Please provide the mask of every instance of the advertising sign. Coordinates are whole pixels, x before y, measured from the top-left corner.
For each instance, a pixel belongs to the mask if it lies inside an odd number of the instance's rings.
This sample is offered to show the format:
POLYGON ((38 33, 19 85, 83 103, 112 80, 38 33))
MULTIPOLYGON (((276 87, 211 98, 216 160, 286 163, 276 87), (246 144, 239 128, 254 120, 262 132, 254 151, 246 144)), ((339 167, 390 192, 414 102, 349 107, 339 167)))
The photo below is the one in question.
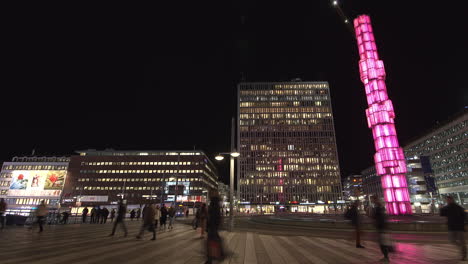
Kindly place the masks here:
POLYGON ((106 202, 108 201, 108 197, 107 195, 97 196, 91 196, 83 195, 85 196, 81 196, 79 199, 80 202, 106 202))
POLYGON ((59 171, 12 171, 12 179, 10 187, 9 186, 8 196, 60 196, 63 186, 65 182, 66 172, 65 170, 59 171))

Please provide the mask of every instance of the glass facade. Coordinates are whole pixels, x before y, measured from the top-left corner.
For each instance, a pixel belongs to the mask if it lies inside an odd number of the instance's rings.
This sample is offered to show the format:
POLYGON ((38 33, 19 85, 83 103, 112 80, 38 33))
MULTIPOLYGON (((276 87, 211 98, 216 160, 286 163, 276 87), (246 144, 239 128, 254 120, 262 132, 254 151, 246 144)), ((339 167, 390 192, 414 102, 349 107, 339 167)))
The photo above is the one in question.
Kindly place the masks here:
POLYGON ((313 204, 317 203, 332 204, 341 198, 341 183, 329 87, 327 82, 277 82, 273 83, 242 83, 238 85, 239 115, 238 149, 241 154, 238 159, 239 177, 239 200, 241 204, 266 204, 275 206, 297 204, 313 204))
POLYGON ((429 157, 430 163, 435 179, 439 194, 444 195, 451 195, 462 204, 468 204, 468 112, 466 109, 454 117, 430 132, 406 145, 404 149, 406 157, 416 157, 425 156, 429 157))

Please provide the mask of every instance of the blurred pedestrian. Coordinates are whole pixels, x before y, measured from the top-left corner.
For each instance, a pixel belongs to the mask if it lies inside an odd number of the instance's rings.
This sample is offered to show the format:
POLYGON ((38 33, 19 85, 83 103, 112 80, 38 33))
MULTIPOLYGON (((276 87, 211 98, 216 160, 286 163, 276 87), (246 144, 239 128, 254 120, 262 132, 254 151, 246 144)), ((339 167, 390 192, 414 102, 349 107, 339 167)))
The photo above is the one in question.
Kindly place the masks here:
POLYGON ((36 213, 37 222, 39 225, 39 229, 40 227, 39 233, 43 232, 43 224, 45 219, 48 214, 48 210, 44 200, 43 199, 38 207, 37 206, 36 213))
POLYGON ((136 212, 136 216, 137 220, 139 220, 141 216, 142 210, 141 212, 141 208, 138 208, 136 212))
POLYGON ((221 262, 224 257, 224 252, 221 238, 218 233, 219 227, 222 221, 222 216, 219 203, 220 201, 218 193, 215 190, 210 197, 210 203, 207 215, 207 227, 208 231, 207 240, 207 260, 205 263, 211 264, 215 260, 219 261, 221 262))
POLYGON ((5 202, 4 198, 1 198, 0 201, 0 221, 1 229, 4 229, 5 221, 5 217, 7 206, 6 202, 5 202))
POLYGON ((176 212, 174 208, 171 206, 168 211, 169 223, 169 227, 167 228, 173 230, 173 224, 176 212))
POLYGON ((385 257, 380 261, 389 262, 389 258, 388 256, 389 252, 393 250, 392 244, 388 233, 387 232, 387 224, 386 220, 385 209, 382 205, 378 197, 376 196, 371 196, 371 199, 374 204, 374 208, 373 208, 371 217, 374 219, 374 224, 376 228, 378 235, 378 242, 382 253, 385 257))
POLYGON ((116 212, 115 208, 112 209, 110 215, 111 213, 111 217, 109 218, 111 218, 111 222, 113 222, 114 218, 115 218, 116 212))
POLYGON ((116 229, 117 225, 119 225, 120 224, 125 234, 125 238, 128 234, 127 229, 124 221, 126 214, 127 210, 125 205, 123 199, 120 199, 118 207, 118 210, 116 220, 114 223, 113 227, 112 232, 110 235, 110 236, 114 236, 116 229))
POLYGON ((466 218, 464 208, 455 203, 454 198, 450 196, 446 196, 447 206, 443 207, 440 211, 440 215, 447 217, 448 222, 447 222, 449 234, 449 240, 458 247, 460 248, 462 259, 464 262, 466 259, 467 251, 466 247, 464 234, 465 218, 466 218))
POLYGON ((62 211, 62 218, 61 223, 63 224, 67 224, 68 219, 69 215, 69 212, 68 211, 64 211, 63 213, 62 211))
POLYGON ((86 223, 87 213, 88 215, 89 209, 86 207, 85 207, 82 212, 82 222, 85 223, 86 223))
POLYGON ((165 230, 166 228, 166 223, 168 212, 166 207, 164 203, 161 208, 160 226, 160 230, 165 230))
POLYGON ((360 223, 361 224, 360 216, 359 211, 359 204, 360 204, 359 200, 356 200, 346 212, 344 217, 351 221, 352 226, 353 225, 355 229, 355 232, 354 237, 355 235, 356 248, 363 248, 365 247, 361 245, 360 237, 361 233, 360 223))
POLYGON ((201 231, 200 236, 202 239, 204 236, 205 230, 206 230, 208 214, 207 208, 205 203, 203 203, 200 209, 199 216, 199 226, 201 227, 201 231))
POLYGON ((132 220, 133 222, 133 218, 134 219, 136 214, 135 209, 132 209, 130 213, 131 222, 132 220))
POLYGON ((188 218, 189 214, 189 209, 187 208, 185 212, 185 217, 188 218))
POLYGON ((109 211, 105 206, 102 210, 101 208, 101 220, 100 222, 101 224, 105 224, 107 222, 108 214, 109 216, 109 211))
POLYGON ((96 211, 96 223, 99 224, 102 217, 102 213, 103 213, 101 208, 99 207, 101 206, 97 206, 96 211))
POLYGON ((158 226, 158 224, 160 220, 161 216, 161 211, 159 206, 158 204, 155 208, 155 215, 154 219, 155 225, 155 230, 158 226))
POLYGON ((149 204, 144 207, 143 212, 143 223, 141 227, 140 231, 136 238, 141 239, 144 233, 145 229, 153 233, 153 236, 151 240, 155 240, 156 238, 155 223, 155 215, 156 211, 153 204, 149 204))
POLYGON ((95 223, 96 219, 96 209, 94 206, 91 210, 90 215, 91 219, 90 223, 95 223))

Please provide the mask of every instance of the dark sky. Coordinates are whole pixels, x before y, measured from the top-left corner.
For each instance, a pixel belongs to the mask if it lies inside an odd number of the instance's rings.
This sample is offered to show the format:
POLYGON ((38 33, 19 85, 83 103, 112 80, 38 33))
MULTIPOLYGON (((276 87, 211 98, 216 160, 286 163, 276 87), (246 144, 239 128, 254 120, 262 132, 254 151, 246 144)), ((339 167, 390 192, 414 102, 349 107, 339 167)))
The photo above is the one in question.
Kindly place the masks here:
MULTIPOLYGON (((357 50, 354 38, 327 0, 287 1, 206 1, 178 2, 172 7, 97 7, 20 6, 9 8, 4 18, 2 69, 2 139, 0 159, 5 161, 16 155, 28 155, 34 147, 38 155, 71 154, 73 150, 90 148, 141 149, 202 149, 210 155, 229 149, 231 118, 236 112, 236 86, 243 71, 246 81, 287 81, 297 77, 309 81, 328 81, 330 85, 342 175, 357 172, 371 165, 374 151, 370 131, 367 127, 364 111, 366 107, 364 88, 359 79, 357 50)), ((468 53, 466 8, 447 1, 350 1, 341 2, 344 11, 352 18, 363 12, 371 15, 380 56, 386 64, 388 90, 396 110, 399 139, 402 144, 468 105, 468 53)), ((220 168, 221 176, 227 180, 226 161, 220 168)))

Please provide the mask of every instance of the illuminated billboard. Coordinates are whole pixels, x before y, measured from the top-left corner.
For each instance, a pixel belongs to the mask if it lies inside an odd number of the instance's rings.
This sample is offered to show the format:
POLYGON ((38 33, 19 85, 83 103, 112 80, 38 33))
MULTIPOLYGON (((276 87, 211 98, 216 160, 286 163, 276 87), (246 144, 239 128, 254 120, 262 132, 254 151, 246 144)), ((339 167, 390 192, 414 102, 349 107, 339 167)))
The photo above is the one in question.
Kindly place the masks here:
POLYGON ((12 171, 12 179, 10 187, 9 186, 8 196, 60 196, 63 187, 65 182, 66 174, 66 170, 48 171, 41 170, 37 171, 12 171))

